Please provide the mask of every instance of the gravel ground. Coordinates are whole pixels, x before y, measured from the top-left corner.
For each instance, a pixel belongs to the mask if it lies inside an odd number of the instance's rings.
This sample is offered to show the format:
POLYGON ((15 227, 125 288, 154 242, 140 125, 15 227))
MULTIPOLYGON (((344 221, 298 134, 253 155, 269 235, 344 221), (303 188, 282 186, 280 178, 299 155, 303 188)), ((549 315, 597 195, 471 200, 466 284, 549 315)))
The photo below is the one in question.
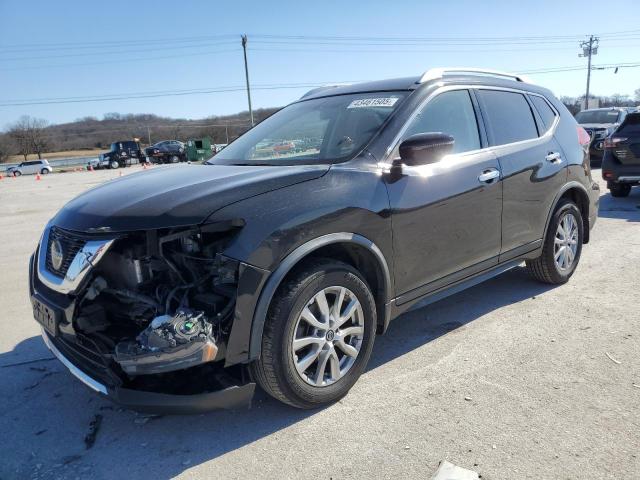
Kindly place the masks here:
MULTIPOLYGON (((42 343, 27 296, 27 261, 47 220, 69 199, 89 187, 118 176, 119 172, 106 171, 65 174, 0 180, 0 299, 4 308, 0 321, 0 478, 217 478, 431 478, 442 459, 481 474, 483 479, 640 479, 640 314, 638 308, 638 283, 640 276, 640 187, 625 199, 612 199, 603 185, 600 217, 575 275, 567 285, 554 288, 531 281, 521 268, 423 309, 415 310, 394 321, 387 335, 377 338, 369 369, 343 401, 324 409, 310 412, 291 409, 259 393, 252 409, 195 416, 146 417, 117 407, 87 390, 53 359, 42 343)), ((141 170, 133 166, 122 174, 141 170)))

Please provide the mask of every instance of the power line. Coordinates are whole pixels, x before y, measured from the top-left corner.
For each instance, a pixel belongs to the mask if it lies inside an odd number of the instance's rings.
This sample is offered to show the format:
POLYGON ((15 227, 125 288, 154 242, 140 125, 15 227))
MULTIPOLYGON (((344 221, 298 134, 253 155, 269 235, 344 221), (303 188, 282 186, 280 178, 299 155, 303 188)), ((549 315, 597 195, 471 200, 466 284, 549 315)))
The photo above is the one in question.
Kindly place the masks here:
MULTIPOLYGON (((98 52, 100 53, 90 52, 69 54, 57 55, 51 55, 36 57, 25 56, 17 57, 0 58, 1 62, 10 61, 39 60, 46 59, 81 57, 101 55, 115 55, 146 52, 185 49, 189 48, 210 47, 213 45, 207 43, 196 45, 188 45, 166 46, 145 49, 123 50, 117 50, 98 52)), ((226 45, 224 46, 235 44, 235 42, 219 42, 214 45, 226 45)))
POLYGON ((81 66, 103 65, 110 64, 116 64, 136 62, 138 63, 158 60, 189 57, 209 55, 233 53, 238 52, 239 48, 232 48, 230 49, 205 51, 199 52, 187 53, 171 55, 134 58, 103 61, 91 62, 87 62, 71 64, 45 65, 23 66, 11 68, 0 68, 0 71, 12 71, 23 70, 59 68, 67 68, 81 66))
MULTIPOLYGON (((142 92, 134 94, 97 96, 89 97, 66 97, 42 99, 8 100, 0 102, 0 107, 54 104, 79 103, 97 102, 119 100, 165 97, 176 96, 195 95, 217 93, 224 93, 242 91, 246 90, 246 85, 238 85, 236 86, 221 87, 193 90, 163 91, 163 93, 153 92, 142 92)), ((311 83, 291 84, 285 85, 281 84, 263 85, 252 86, 253 90, 268 90, 289 89, 312 88, 335 82, 324 82, 322 83, 315 82, 311 83)))
POLYGON ((189 37, 168 37, 157 39, 127 40, 95 42, 87 42, 83 43, 77 42, 48 43, 32 44, 17 44, 0 46, 0 50, 4 49, 21 48, 53 49, 58 48, 65 49, 92 48, 106 46, 110 47, 115 46, 122 46, 139 45, 163 43, 171 43, 201 41, 205 40, 211 42, 217 39, 230 39, 238 37, 234 34, 223 34, 221 35, 205 35, 189 37))
MULTIPOLYGON (((525 43, 570 42, 584 37, 580 34, 565 35, 495 36, 491 37, 474 35, 458 36, 354 36, 306 35, 274 35, 256 34, 250 36, 257 41, 264 42, 285 41, 298 43, 305 42, 324 42, 337 43, 351 42, 360 43, 364 42, 387 43, 448 43, 473 42, 470 44, 485 43, 504 43, 521 42, 525 43)), ((0 46, 0 53, 10 53, 36 51, 69 50, 111 48, 118 48, 134 46, 145 46, 167 44, 202 42, 213 43, 221 43, 237 38, 237 34, 222 34, 220 35, 205 35, 185 37, 170 37, 151 39, 87 42, 83 43, 77 42, 22 44, 17 44, 0 46)), ((627 38, 636 36, 640 33, 640 29, 633 29, 599 34, 603 38, 627 38)))

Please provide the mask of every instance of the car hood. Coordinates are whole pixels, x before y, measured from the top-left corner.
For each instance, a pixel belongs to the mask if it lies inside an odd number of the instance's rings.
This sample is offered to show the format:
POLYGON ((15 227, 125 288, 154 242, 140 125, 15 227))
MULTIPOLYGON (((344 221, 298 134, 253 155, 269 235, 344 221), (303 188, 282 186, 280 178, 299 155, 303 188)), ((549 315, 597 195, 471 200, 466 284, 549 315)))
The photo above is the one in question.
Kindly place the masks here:
POLYGON ((65 229, 81 232, 119 232, 195 225, 202 222, 215 211, 232 203, 257 195, 320 177, 328 170, 329 165, 293 166, 258 166, 183 165, 168 167, 158 167, 107 182, 82 194, 71 201, 52 219, 52 224, 65 229))

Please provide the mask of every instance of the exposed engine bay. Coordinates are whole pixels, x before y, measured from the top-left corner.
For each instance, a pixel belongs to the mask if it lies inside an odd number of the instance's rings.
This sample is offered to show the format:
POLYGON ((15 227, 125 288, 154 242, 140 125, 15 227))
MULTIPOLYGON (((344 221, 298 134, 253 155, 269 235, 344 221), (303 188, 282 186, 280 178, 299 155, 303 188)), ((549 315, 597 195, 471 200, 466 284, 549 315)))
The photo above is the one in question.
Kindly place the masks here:
POLYGON ((152 231, 128 233, 116 239, 108 251, 94 268, 84 288, 78 295, 73 323, 60 324, 60 332, 80 337, 118 365, 127 376, 154 375, 177 371, 224 359, 225 345, 234 311, 237 286, 237 262, 227 259, 219 254, 233 233, 234 227, 211 226, 209 230, 199 228, 179 231, 152 231))

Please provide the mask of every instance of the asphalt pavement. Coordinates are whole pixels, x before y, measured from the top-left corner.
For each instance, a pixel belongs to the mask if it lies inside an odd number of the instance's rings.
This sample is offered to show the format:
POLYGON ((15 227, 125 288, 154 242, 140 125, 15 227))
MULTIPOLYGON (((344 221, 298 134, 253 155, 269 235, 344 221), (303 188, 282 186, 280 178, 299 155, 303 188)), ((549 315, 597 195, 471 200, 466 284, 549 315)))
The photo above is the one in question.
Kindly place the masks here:
POLYGON ((613 199, 602 184, 601 212, 589 245, 585 246, 577 272, 567 285, 556 287, 536 283, 520 268, 425 308, 409 312, 393 322, 387 334, 377 338, 369 368, 344 400, 316 412, 291 409, 259 392, 251 409, 213 412, 207 415, 150 417, 123 410, 85 388, 46 350, 32 316, 27 287, 27 264, 45 224, 64 203, 87 188, 142 168, 134 167, 120 171, 80 172, 0 180, 0 388, 0 479, 27 478, 155 478, 211 478, 226 479, 273 478, 431 478, 443 460, 480 474, 482 479, 640 479, 640 316, 638 287, 640 276, 640 186, 627 199, 613 199))

